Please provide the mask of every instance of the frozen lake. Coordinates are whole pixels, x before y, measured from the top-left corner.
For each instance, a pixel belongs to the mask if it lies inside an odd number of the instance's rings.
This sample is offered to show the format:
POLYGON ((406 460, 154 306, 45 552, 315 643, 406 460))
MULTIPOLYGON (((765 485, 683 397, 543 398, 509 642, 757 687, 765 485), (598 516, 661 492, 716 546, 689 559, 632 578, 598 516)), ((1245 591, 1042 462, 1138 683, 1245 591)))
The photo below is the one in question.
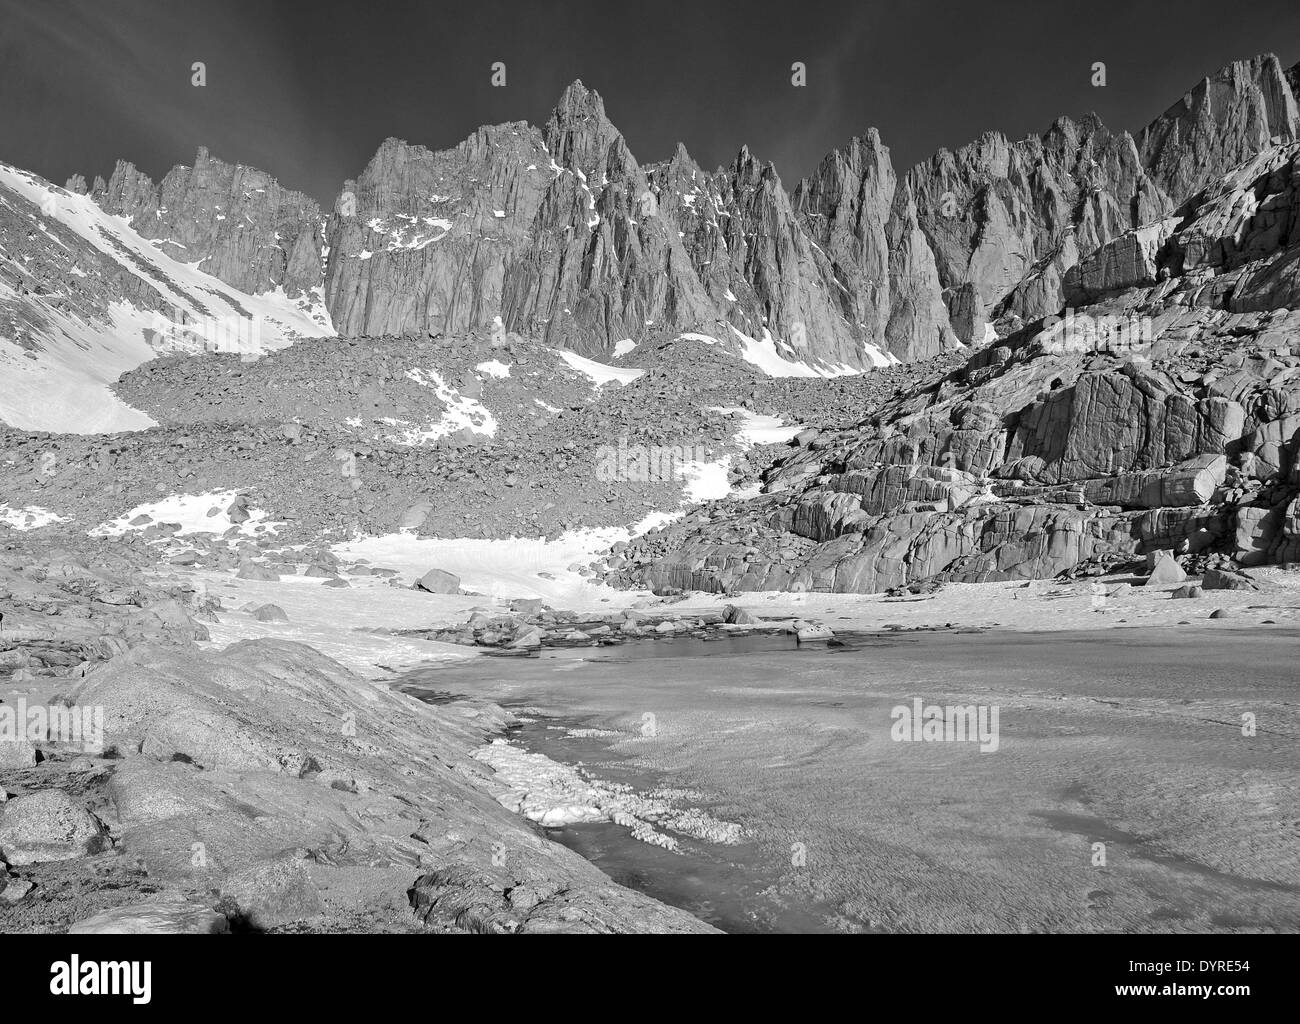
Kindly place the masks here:
POLYGON ((700 792, 699 806, 746 829, 746 841, 730 847, 683 839, 677 853, 645 845, 612 823, 577 824, 549 831, 615 877, 733 931, 1219 931, 1300 930, 1300 632, 1290 627, 1117 629, 1101 633, 917 633, 853 639, 846 647, 794 649, 786 638, 716 641, 650 641, 613 648, 547 651, 530 659, 489 659, 419 670, 402 680, 407 686, 537 709, 514 741, 601 778, 643 789, 666 785, 700 792), (972 740, 899 741, 898 708, 912 709, 921 706, 997 708, 997 746, 972 740), (569 735, 569 727, 613 731, 615 735, 569 735))

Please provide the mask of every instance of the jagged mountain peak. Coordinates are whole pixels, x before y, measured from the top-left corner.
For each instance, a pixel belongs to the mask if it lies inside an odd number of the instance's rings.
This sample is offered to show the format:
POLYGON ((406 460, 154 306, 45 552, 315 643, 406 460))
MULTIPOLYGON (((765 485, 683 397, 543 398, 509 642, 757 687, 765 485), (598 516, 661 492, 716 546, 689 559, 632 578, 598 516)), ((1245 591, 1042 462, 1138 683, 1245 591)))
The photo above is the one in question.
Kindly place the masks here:
POLYGON ((604 106, 602 98, 598 92, 585 86, 580 78, 576 78, 563 90, 554 109, 557 114, 590 111, 604 117, 604 106))
POLYGON ((252 295, 283 288, 292 296, 322 287, 337 328, 346 335, 477 330, 499 318, 511 328, 598 356, 622 341, 720 319, 748 336, 801 345, 800 357, 855 369, 879 361, 882 352, 921 359, 959 341, 979 343, 990 338, 989 318, 1041 316, 1060 307, 1063 273, 1109 239, 1168 213, 1215 176, 1280 135, 1284 141, 1300 133, 1292 84, 1300 66, 1284 71, 1274 55, 1229 64, 1204 80, 1135 138, 1107 128, 1095 113, 1058 118, 1046 132, 1014 142, 996 130, 897 172, 879 131, 870 127, 827 155, 812 174, 787 193, 777 168, 743 144, 730 164, 707 174, 680 143, 669 160, 641 168, 596 91, 576 80, 565 88, 543 128, 516 122, 481 127, 453 149, 435 151, 394 137, 384 140, 359 176, 345 182, 331 217, 257 169, 226 163, 200 147, 192 167, 177 166, 157 185, 128 161, 119 161, 109 180, 69 179, 69 191, 91 195, 105 211, 126 217, 164 251, 252 295))
POLYGON ((1211 75, 1207 75, 1140 133, 1138 143, 1145 166, 1166 194, 1179 201, 1207 186, 1251 155, 1274 142, 1287 143, 1300 138, 1300 113, 1291 77, 1274 54, 1269 53, 1229 63, 1211 75))
POLYGON ((598 93, 585 87, 580 80, 575 80, 562 94, 542 133, 546 146, 558 164, 590 174, 603 172, 609 164, 620 166, 629 172, 635 164, 621 134, 607 117, 603 101, 598 93))

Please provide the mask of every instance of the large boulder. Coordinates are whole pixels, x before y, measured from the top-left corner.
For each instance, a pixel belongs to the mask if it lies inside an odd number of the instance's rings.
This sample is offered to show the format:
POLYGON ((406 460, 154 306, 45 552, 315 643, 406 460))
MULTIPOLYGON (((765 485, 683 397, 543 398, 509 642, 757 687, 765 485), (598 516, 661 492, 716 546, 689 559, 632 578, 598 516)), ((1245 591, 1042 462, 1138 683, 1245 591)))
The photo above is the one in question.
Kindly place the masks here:
POLYGON ((233 717, 211 709, 187 709, 168 714, 150 725, 141 748, 141 753, 163 760, 181 759, 205 768, 224 768, 236 770, 281 771, 283 767, 276 752, 263 737, 233 717))
POLYGON ((6 802, 0 815, 0 856, 11 865, 20 866, 30 864, 74 859, 102 851, 108 844, 104 827, 98 818, 61 790, 52 789, 35 792, 6 802))
POLYGON ((418 502, 408 507, 400 517, 398 525, 400 530, 417 530, 424 525, 433 509, 432 504, 427 502, 418 502))
POLYGON ((110 909, 72 925, 67 932, 72 935, 126 935, 221 934, 229 931, 229 923, 226 917, 208 907, 175 894, 110 909))
POLYGON ((1151 570, 1146 581, 1146 586, 1163 586, 1183 583, 1187 578, 1187 574, 1175 559, 1172 551, 1162 550, 1155 553, 1151 570))
POLYGON ((1243 573, 1220 569, 1212 568, 1205 572, 1201 585, 1204 590, 1257 590, 1262 589, 1252 579, 1243 573))
POLYGON ((279 581, 280 577, 275 571, 246 559, 240 565, 237 575, 237 579, 260 581, 279 581))
POLYGON ((37 762, 37 748, 27 740, 10 739, 0 736, 0 769, 13 770, 33 767, 37 762))
POLYGON ((1088 500, 1097 504, 1113 504, 1131 508, 1183 507, 1198 506, 1208 502, 1219 487, 1223 485, 1227 470, 1227 458, 1221 454, 1202 454, 1170 468, 1119 474, 1113 477, 1087 481, 1083 490, 1088 500))
POLYGON ((1237 509, 1234 558, 1242 566, 1257 566, 1265 564, 1269 559, 1269 551, 1283 527, 1282 509, 1247 506, 1237 509))
POLYGON ((321 914, 324 909, 318 890, 300 862, 282 860, 256 865, 229 878, 222 886, 222 894, 234 903, 238 914, 250 926, 259 930, 310 919, 321 914))
POLYGON ((268 603, 253 610, 251 614, 258 622, 284 623, 289 621, 287 614, 277 605, 268 603))
POLYGON ((439 594, 459 594, 461 581, 458 575, 435 568, 425 573, 416 583, 416 588, 427 592, 439 594))

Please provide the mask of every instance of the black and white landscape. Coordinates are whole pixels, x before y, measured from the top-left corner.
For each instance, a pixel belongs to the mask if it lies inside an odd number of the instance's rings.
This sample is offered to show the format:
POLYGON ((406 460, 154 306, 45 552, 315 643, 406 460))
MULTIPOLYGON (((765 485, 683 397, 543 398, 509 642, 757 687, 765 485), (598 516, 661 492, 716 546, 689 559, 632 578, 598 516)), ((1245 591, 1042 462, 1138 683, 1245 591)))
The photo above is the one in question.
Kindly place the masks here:
POLYGON ((401 63, 430 5, 321 5, 297 41, 266 4, 0 3, 0 607, 0 932, 61 934, 311 932, 1296 933, 1300 921, 1300 13, 1263 4, 1227 29, 1185 14, 1207 63, 1180 73, 1190 43, 1148 32, 1150 12, 1110 12, 1116 56, 1073 22, 1097 12, 1007 7, 1024 65, 993 49, 958 68, 945 40, 883 33, 917 14, 828 4, 824 11, 521 10, 493 36, 468 9, 446 8, 420 68, 401 63), (285 96, 267 90, 263 118, 240 82, 295 78, 306 108, 336 107, 336 129, 278 122, 285 96), (951 103, 954 136, 923 151, 926 111, 951 103), (100 161, 115 131, 150 152, 100 161), (385 20, 394 58, 378 59, 368 19, 385 20), (855 87, 875 59, 896 90, 855 87), (759 132, 795 164, 778 167, 741 128, 759 132), (717 89, 701 88, 699 55, 714 50, 717 89), (679 117, 689 140, 646 152, 679 117), (905 156, 873 122, 900 124, 905 156), (363 143, 370 156, 336 168, 338 154, 363 143))

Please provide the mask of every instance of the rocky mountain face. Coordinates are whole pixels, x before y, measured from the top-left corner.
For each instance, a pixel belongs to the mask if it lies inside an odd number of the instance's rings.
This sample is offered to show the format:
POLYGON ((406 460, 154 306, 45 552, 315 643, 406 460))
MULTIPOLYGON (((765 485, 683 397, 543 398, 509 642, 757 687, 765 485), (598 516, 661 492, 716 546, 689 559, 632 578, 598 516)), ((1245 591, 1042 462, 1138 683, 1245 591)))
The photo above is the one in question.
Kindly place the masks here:
MULTIPOLYGON (((249 277, 244 291, 196 268, 199 258, 134 229, 124 218, 105 211, 76 180, 65 190, 25 171, 0 163, 0 408, 0 421, 26 429, 87 433, 146 429, 154 421, 116 399, 108 386, 121 374, 165 351, 201 352, 229 342, 248 344, 248 351, 267 352, 304 337, 332 333, 318 288, 291 298, 280 285, 272 294, 256 295, 249 277)), ((287 265, 250 263, 243 253, 259 252, 252 228, 242 228, 229 240, 219 219, 216 236, 201 242, 237 277, 287 265)), ((114 178, 134 203, 156 202, 140 178, 124 171, 114 178)), ((154 216, 132 217, 142 230, 165 231, 154 216)), ((166 200, 156 213, 175 208, 178 200, 166 200)), ((243 176, 249 186, 266 177, 243 176)))
POLYGON ((1218 180, 1224 173, 1272 144, 1300 140, 1300 109, 1297 105, 1297 84, 1300 80, 1300 64, 1284 70, 1276 56, 1271 54, 1232 63, 1213 76, 1206 78, 1143 131, 1138 141, 1144 167, 1165 194, 1180 202, 1218 180))
POLYGON ((1224 585, 1251 586, 1250 579, 1219 571, 1300 559, 1300 312, 1300 143, 1269 146, 1226 174, 1175 215, 1116 236, 1066 272, 1061 286, 1078 311, 1039 320, 979 352, 942 380, 911 390, 848 429, 807 430, 766 475, 763 495, 748 503, 719 503, 638 540, 602 567, 613 580, 651 585, 654 589, 879 591, 949 580, 968 582, 1092 574, 1167 556, 1180 562, 1175 572, 1215 570, 1224 585))
POLYGON ((282 288, 293 297, 320 286, 324 222, 317 204, 303 194, 283 188, 262 170, 218 161, 201 147, 193 167, 175 166, 157 186, 130 163, 119 161, 107 183, 99 177, 88 190, 84 178, 74 177, 65 185, 70 192, 89 195, 108 213, 128 218, 133 228, 169 256, 185 264, 198 262, 201 270, 251 295, 282 288))
POLYGON ((482 128, 454 149, 436 152, 390 138, 357 179, 345 182, 331 214, 324 219, 312 201, 250 168, 222 163, 201 150, 193 168, 176 167, 157 187, 129 164, 120 163, 108 182, 70 181, 172 255, 252 294, 283 287, 291 297, 321 287, 336 330, 346 336, 460 333, 493 325, 588 355, 609 354, 620 342, 701 329, 724 338, 773 339, 780 353, 832 372, 920 359, 990 339, 994 320, 1003 334, 1062 307, 1065 272, 1112 238, 1171 213, 1201 189, 1262 148, 1300 138, 1295 86, 1300 73, 1269 55, 1231 65, 1202 81, 1137 136, 1109 130, 1095 117, 1059 120, 1044 134, 1013 142, 995 132, 899 173, 874 129, 827 156, 811 176, 787 191, 775 169, 743 148, 730 166, 706 173, 681 146, 670 160, 641 166, 607 116, 600 96, 575 81, 542 129, 517 122, 482 128))

